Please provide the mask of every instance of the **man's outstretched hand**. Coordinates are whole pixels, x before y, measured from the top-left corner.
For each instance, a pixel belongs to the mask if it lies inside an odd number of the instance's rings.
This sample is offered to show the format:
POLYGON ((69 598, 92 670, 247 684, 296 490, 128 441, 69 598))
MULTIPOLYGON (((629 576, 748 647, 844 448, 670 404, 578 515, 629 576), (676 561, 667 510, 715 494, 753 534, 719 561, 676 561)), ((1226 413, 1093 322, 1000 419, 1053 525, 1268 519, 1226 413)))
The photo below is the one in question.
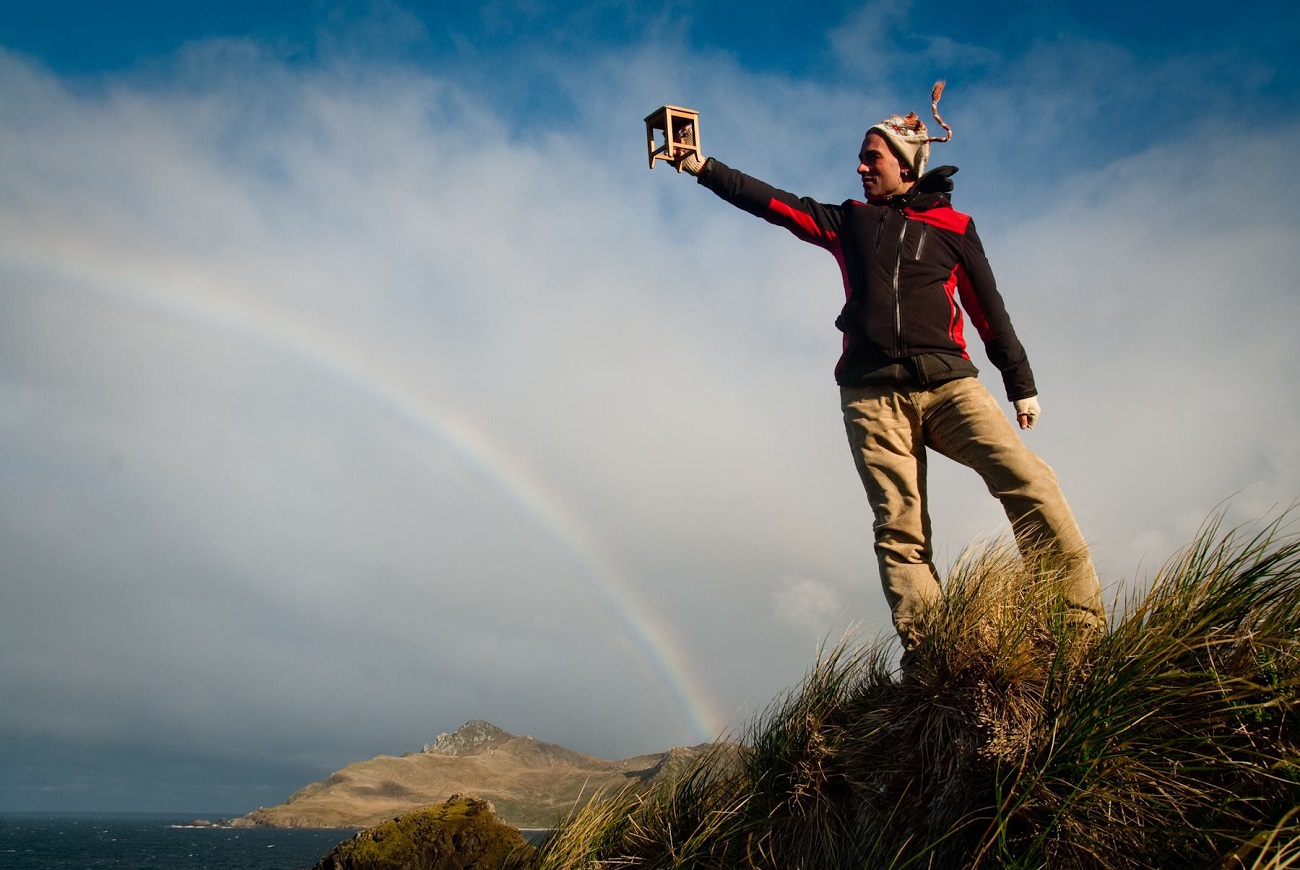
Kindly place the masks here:
POLYGON ((1036 422, 1041 413, 1037 396, 1014 401, 1014 405, 1017 421, 1021 429, 1033 429, 1036 422))
POLYGON ((683 150, 677 158, 676 161, 677 166, 682 170, 693 176, 697 176, 707 159, 702 157, 693 151, 687 150, 683 150))

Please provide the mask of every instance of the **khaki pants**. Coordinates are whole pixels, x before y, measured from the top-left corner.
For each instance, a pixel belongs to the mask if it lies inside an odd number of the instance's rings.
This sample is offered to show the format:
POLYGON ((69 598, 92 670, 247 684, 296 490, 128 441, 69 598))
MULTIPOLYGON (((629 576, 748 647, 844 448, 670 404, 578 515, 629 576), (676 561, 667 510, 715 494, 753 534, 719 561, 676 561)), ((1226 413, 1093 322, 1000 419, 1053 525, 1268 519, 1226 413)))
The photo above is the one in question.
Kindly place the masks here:
POLYGON ((1025 446, 995 399, 976 378, 967 377, 925 388, 907 389, 891 386, 872 386, 840 390, 845 423, 856 464, 874 512, 875 545, 884 590, 896 629, 908 650, 919 640, 911 627, 917 612, 940 595, 938 576, 932 561, 931 529, 926 495, 927 447, 975 470, 1002 504, 1023 553, 1038 552, 1062 560, 1063 595, 1072 620, 1098 627, 1105 620, 1099 582, 1082 536, 1051 468, 1025 446))

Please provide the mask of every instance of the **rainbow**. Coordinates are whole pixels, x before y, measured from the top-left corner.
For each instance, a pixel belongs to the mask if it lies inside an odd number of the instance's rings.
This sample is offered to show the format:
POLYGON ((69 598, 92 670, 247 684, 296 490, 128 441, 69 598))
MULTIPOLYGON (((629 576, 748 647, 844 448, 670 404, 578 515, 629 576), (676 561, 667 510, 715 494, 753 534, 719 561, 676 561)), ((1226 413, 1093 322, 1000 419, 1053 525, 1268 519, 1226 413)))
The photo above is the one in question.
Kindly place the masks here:
POLYGON ((632 583, 616 569, 587 524, 541 476, 529 470, 522 457, 504 447, 470 415, 430 396, 427 390, 382 367, 375 357, 362 353, 346 335, 311 324, 263 299, 233 292, 212 276, 180 266, 147 265, 108 249, 63 237, 51 251, 48 236, 43 256, 33 256, 35 241, 9 238, 3 258, 7 268, 94 292, 122 304, 286 353, 366 396, 446 451, 540 528, 575 563, 607 612, 636 647, 642 665, 676 703, 682 722, 697 743, 717 739, 725 722, 704 685, 697 678, 672 627, 638 595, 632 583))

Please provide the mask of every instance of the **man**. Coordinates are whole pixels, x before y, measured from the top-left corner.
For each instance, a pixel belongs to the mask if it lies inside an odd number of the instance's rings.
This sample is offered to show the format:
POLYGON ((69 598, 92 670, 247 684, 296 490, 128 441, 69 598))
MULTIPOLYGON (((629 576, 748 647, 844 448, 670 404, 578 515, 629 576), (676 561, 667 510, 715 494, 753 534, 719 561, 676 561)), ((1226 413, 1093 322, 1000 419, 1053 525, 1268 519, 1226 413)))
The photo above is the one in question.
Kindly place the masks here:
POLYGON ((1033 373, 1007 313, 971 218, 951 208, 952 165, 925 172, 931 142, 948 141, 953 133, 936 112, 943 82, 932 90, 932 111, 948 135, 932 138, 915 113, 887 118, 867 131, 857 160, 866 202, 848 200, 836 206, 794 196, 709 158, 686 151, 679 155, 679 166, 724 200, 832 253, 840 266, 847 300, 835 325, 843 332, 843 350, 835 370, 850 447, 874 512, 875 548, 886 598, 904 649, 905 670, 923 639, 917 616, 940 595, 926 501, 927 447, 977 471, 1006 511, 1022 552, 1057 559, 1068 616, 1073 623, 1100 628, 1104 620, 1099 583, 1079 529, 1050 467, 1027 448, 982 383, 966 350, 964 310, 983 341, 988 359, 998 367, 1021 429, 1032 429, 1041 413, 1033 373))

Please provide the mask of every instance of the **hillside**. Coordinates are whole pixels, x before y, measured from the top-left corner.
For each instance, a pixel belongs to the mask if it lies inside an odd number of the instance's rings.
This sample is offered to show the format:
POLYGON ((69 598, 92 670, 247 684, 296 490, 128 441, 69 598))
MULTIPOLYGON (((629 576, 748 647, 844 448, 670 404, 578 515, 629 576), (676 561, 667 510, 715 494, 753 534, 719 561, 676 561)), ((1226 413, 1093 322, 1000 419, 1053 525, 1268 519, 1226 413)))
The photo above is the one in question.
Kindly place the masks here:
POLYGON ((1300 868, 1300 524, 1290 512, 1268 525, 1222 531, 1216 521, 1121 606, 1104 632, 1077 629, 1059 596, 1059 565, 1023 559, 1010 543, 968 552, 948 574, 941 598, 921 616, 925 643, 904 678, 891 669, 896 650, 892 637, 861 644, 850 638, 821 655, 800 686, 776 700, 729 752, 711 757, 653 794, 615 794, 589 803, 541 846, 526 870, 651 867, 709 870, 813 868, 962 868, 966 870, 1152 870, 1158 868, 1300 868))
POLYGON ((236 826, 361 828, 377 824, 422 806, 440 804, 456 793, 472 793, 492 802, 501 821, 516 827, 551 827, 578 803, 598 791, 655 781, 666 769, 684 766, 708 747, 678 748, 659 753, 612 761, 579 754, 561 746, 509 733, 486 722, 473 720, 454 733, 443 734, 421 752, 400 756, 381 756, 346 766, 322 781, 305 786, 280 805, 257 810, 231 823, 236 826))

